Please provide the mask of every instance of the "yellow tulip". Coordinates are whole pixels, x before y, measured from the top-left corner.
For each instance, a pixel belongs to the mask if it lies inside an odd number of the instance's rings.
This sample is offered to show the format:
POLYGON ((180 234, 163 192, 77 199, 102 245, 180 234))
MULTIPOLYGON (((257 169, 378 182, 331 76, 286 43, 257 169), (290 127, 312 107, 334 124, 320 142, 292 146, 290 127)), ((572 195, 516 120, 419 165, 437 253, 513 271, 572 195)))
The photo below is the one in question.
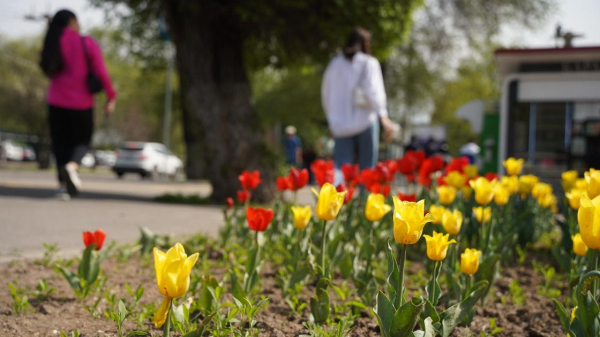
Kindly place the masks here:
POLYGON ((584 256, 587 252, 588 248, 582 239, 580 232, 576 234, 571 236, 573 244, 573 250, 576 255, 580 256, 584 256))
POLYGON ((438 261, 442 261, 446 257, 448 248, 450 244, 456 243, 455 239, 449 240, 449 234, 443 235, 442 233, 438 233, 434 231, 433 236, 425 235, 422 236, 426 239, 427 249, 427 255, 431 260, 438 261))
POLYGON ((400 201, 396 196, 393 197, 394 207, 394 214, 393 221, 394 225, 393 232, 395 240, 399 243, 404 244, 414 244, 420 239, 424 226, 435 218, 431 213, 424 215, 424 200, 417 202, 400 201))
POLYGON ((518 192, 519 188, 519 178, 516 176, 502 176, 500 182, 501 185, 509 191, 510 195, 512 195, 518 192))
POLYGON ((545 198, 547 195, 552 194, 552 186, 546 183, 538 183, 534 185, 532 189, 531 194, 534 198, 539 200, 545 198))
POLYGON ((587 191, 589 198, 593 199, 599 195, 600 195, 600 170, 596 170, 592 168, 588 171, 584 173, 585 180, 587 187, 587 191))
POLYGON ((578 307, 579 306, 575 306, 572 310, 571 317, 570 316, 570 321, 572 324, 575 318, 576 318, 576 314, 578 307))
POLYGON ((463 186, 461 189, 461 191, 466 200, 470 200, 472 195, 473 189, 469 186, 463 186))
POLYGON ((311 206, 307 205, 305 206, 291 206, 291 210, 293 214, 294 218, 294 227, 299 230, 303 230, 307 226, 311 219, 312 215, 312 211, 311 206))
POLYGON ((580 206, 578 212, 578 218, 580 233, 584 243, 590 248, 595 249, 600 249, 600 196, 590 199, 587 194, 582 194, 580 202, 580 206))
POLYGON ((462 214, 459 210, 455 210, 451 211, 447 210, 443 213, 442 220, 442 225, 447 232, 452 235, 457 235, 460 231, 462 226, 463 218, 462 214))
POLYGON ((578 188, 573 188, 569 191, 565 195, 568 200, 570 207, 574 209, 574 210, 578 210, 580 206, 580 200, 582 195, 587 193, 586 191, 578 188))
POLYGON ((433 215, 434 218, 431 223, 438 224, 442 222, 442 218, 445 211, 446 210, 444 206, 431 205, 429 209, 429 213, 433 215))
POLYGON ((457 192, 456 188, 452 186, 440 186, 436 188, 438 189, 437 190, 441 204, 447 205, 451 204, 454 200, 456 196, 456 192, 457 192))
POLYGON ((516 159, 512 157, 511 157, 506 160, 503 163, 504 166, 508 175, 511 176, 518 176, 521 172, 523 168, 523 159, 516 159))
POLYGON ((540 206, 544 208, 551 208, 552 212, 556 213, 557 211, 557 199, 555 195, 553 194, 547 194, 542 197, 543 198, 537 199, 537 200, 540 206))
POLYGON ((485 177, 480 177, 475 180, 471 180, 469 183, 475 192, 475 199, 477 203, 481 205, 485 205, 489 204, 492 200, 494 196, 493 190, 494 190, 495 181, 493 182, 488 181, 485 177))
POLYGON ((385 199, 384 195, 380 194, 374 194, 369 194, 367 201, 365 211, 365 215, 368 220, 372 222, 380 220, 384 216, 391 211, 392 207, 389 205, 385 204, 385 199))
POLYGON ((458 189, 465 185, 467 178, 466 176, 457 171, 451 171, 444 179, 445 183, 457 189, 458 189))
POLYGON ((575 183, 575 188, 585 190, 587 190, 587 184, 585 178, 578 178, 575 183))
POLYGON ((562 185, 565 192, 566 192, 570 191, 574 186, 575 188, 575 184, 578 178, 578 172, 574 170, 572 170, 568 171, 562 172, 561 176, 562 180, 562 185))
POLYGON ((478 269, 479 265, 479 260, 482 253, 479 250, 467 248, 461 255, 461 269, 464 273, 468 275, 472 275, 476 273, 478 269))
POLYGON ((320 193, 317 193, 316 190, 312 189, 317 196, 318 200, 315 210, 316 215, 322 220, 334 220, 337 216, 340 210, 343 205, 346 191, 342 192, 337 192, 336 188, 330 183, 325 183, 321 188, 320 193))
POLYGON ((165 323, 170 306, 172 298, 177 298, 183 296, 189 287, 190 281, 190 274, 191 270, 198 258, 199 254, 197 253, 187 256, 183 247, 179 242, 172 247, 165 253, 155 247, 153 251, 154 255, 155 269, 158 289, 165 297, 161 305, 155 315, 153 319, 156 329, 165 323))
POLYGON ((494 189, 494 201, 497 205, 502 206, 507 204, 509 200, 510 196, 510 194, 509 190, 504 187, 503 185, 499 184, 497 184, 494 189))
POLYGON ((491 218, 491 208, 489 207, 474 207, 472 210, 475 215, 478 222, 483 223, 483 222, 487 223, 491 218))
POLYGON ((476 165, 467 165, 464 167, 464 171, 467 177, 467 178, 471 178, 475 177, 478 173, 478 169, 476 165))
POLYGON ((535 185, 539 182, 539 178, 533 175, 524 175, 519 177, 519 193, 520 193, 522 197, 524 197, 531 193, 531 191, 535 185))

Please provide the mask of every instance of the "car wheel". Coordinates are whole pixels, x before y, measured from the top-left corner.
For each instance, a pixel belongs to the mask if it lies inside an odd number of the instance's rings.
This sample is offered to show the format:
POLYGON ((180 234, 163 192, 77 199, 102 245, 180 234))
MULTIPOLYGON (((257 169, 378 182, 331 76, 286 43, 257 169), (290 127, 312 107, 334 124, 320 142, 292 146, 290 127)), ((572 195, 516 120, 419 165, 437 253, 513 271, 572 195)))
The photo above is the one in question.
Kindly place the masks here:
POLYGON ((122 179, 124 175, 124 172, 118 171, 120 172, 116 172, 117 177, 118 179, 122 179))

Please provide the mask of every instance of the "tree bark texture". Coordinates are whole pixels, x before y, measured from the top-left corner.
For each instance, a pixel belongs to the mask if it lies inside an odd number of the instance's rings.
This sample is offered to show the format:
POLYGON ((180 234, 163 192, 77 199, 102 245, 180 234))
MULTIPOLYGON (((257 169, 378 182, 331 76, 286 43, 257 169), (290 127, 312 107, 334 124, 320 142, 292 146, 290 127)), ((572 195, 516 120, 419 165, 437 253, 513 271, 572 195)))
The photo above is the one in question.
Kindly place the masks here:
POLYGON ((181 84, 183 112, 183 121, 187 154, 186 174, 193 179, 208 178, 213 188, 212 199, 219 201, 233 195, 241 188, 237 176, 244 170, 260 170, 263 182, 253 194, 253 200, 271 200, 274 194, 274 162, 262 134, 256 113, 252 105, 252 95, 244 63, 243 44, 243 34, 239 20, 233 11, 204 1, 163 0, 166 16, 177 53, 176 59, 181 84))

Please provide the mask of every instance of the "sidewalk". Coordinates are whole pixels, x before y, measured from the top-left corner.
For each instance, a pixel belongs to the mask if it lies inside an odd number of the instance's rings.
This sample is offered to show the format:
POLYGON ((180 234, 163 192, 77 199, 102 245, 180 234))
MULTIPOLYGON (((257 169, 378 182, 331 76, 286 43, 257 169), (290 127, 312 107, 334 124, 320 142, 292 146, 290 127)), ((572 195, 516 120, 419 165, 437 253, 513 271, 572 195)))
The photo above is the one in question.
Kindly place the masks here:
POLYGON ((107 242, 114 240, 119 244, 132 242, 139 237, 139 227, 145 226, 158 234, 181 235, 201 232, 210 235, 216 235, 222 223, 221 207, 213 206, 195 206, 164 204, 153 201, 154 197, 167 193, 176 193, 208 195, 211 190, 209 183, 167 182, 140 181, 135 175, 120 181, 107 172, 81 174, 84 185, 81 196, 68 202, 52 199, 56 186, 54 172, 30 171, 0 170, 0 263, 20 257, 34 258, 43 255, 43 243, 56 243, 63 254, 67 256, 79 253, 83 247, 82 238, 83 231, 101 228, 107 233, 107 242))

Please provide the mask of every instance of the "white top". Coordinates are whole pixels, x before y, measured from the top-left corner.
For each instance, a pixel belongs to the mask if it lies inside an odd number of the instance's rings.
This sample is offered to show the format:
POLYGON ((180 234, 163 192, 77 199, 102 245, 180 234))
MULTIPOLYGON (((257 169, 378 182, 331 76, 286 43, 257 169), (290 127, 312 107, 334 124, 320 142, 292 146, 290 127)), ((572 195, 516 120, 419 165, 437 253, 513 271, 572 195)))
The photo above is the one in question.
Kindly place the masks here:
POLYGON ((332 59, 324 74, 321 91, 322 104, 326 114, 331 132, 336 137, 347 137, 356 135, 367 129, 378 117, 388 117, 386 97, 381 68, 377 59, 369 55, 360 52, 354 55, 353 59, 349 60, 341 53, 332 59), (354 106, 354 88, 360 88, 369 104, 369 109, 358 108, 354 106))

